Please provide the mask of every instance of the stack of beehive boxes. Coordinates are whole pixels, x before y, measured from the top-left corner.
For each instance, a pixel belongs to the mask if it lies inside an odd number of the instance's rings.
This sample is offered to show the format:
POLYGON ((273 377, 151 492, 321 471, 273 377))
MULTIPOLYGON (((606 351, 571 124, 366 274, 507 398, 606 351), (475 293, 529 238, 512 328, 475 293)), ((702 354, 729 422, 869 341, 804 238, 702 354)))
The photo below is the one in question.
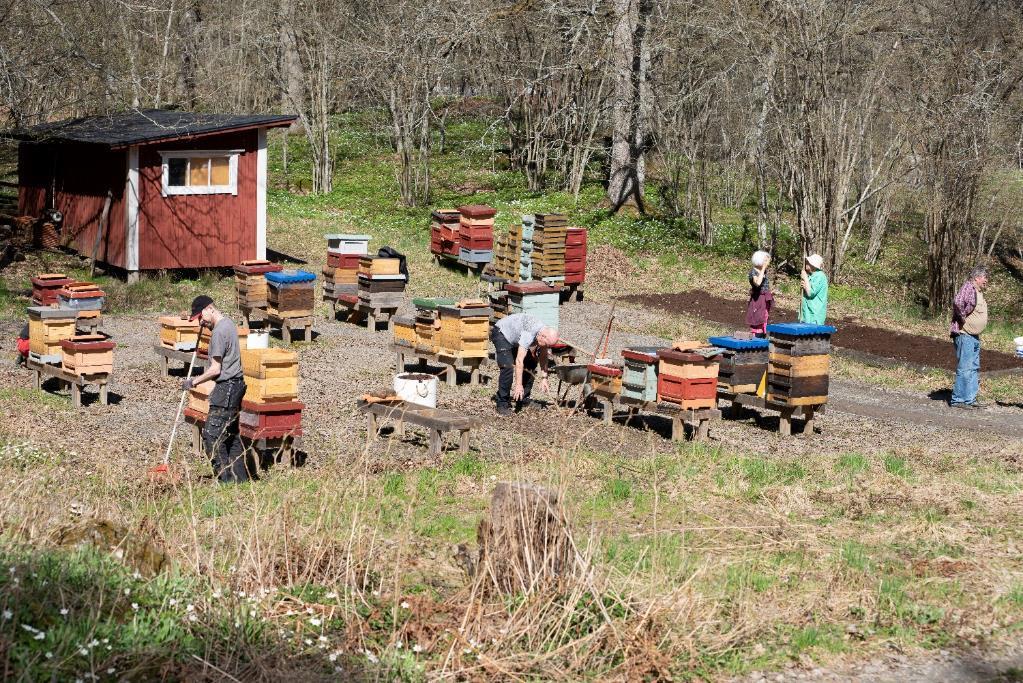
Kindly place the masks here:
POLYGON ((440 335, 440 324, 438 310, 440 306, 453 306, 458 302, 454 299, 446 298, 415 298, 412 303, 416 310, 414 321, 415 338, 414 345, 417 351, 425 353, 435 353, 439 351, 440 335))
POLYGON ((534 234, 533 238, 534 250, 532 257, 532 276, 540 279, 564 279, 565 273, 567 218, 564 214, 537 214, 534 234))
POLYGON ((742 393, 764 395, 768 366, 768 340, 755 338, 743 339, 732 337, 712 337, 707 341, 713 345, 724 349, 719 367, 718 386, 725 391, 738 394, 742 393))
POLYGON ((297 271, 284 271, 267 273, 265 276, 268 288, 267 299, 267 313, 278 318, 299 318, 312 316, 315 303, 315 274, 298 269, 297 271))
POLYGON ((412 348, 416 346, 416 322, 414 316, 397 316, 392 319, 393 336, 393 340, 396 345, 412 348))
POLYGON ((692 352, 691 348, 685 344, 672 349, 663 349, 658 352, 658 401, 675 403, 685 409, 714 408, 717 404, 717 381, 719 366, 719 356, 707 356, 692 352))
POLYGON ((343 295, 358 294, 358 275, 360 259, 368 253, 369 235, 345 234, 331 234, 325 236, 328 240, 327 263, 322 272, 325 279, 323 296, 328 299, 335 299, 343 295))
POLYGON ((482 300, 464 300, 453 306, 443 305, 438 307, 438 319, 439 323, 438 340, 439 353, 450 356, 467 358, 486 357, 488 353, 488 343, 490 331, 490 315, 492 311, 482 300))
POLYGON ((235 266, 234 270, 236 290, 236 304, 243 309, 260 309, 267 307, 268 288, 265 274, 272 272, 278 272, 282 271, 282 266, 260 259, 246 260, 235 266))
POLYGON ((239 420, 242 435, 252 438, 266 438, 301 435, 301 415, 304 405, 298 402, 298 360, 296 352, 279 349, 245 349, 241 354, 246 391, 239 420))
POLYGON ((587 229, 580 227, 568 227, 566 233, 565 249, 564 284, 569 285, 581 285, 585 280, 585 274, 587 247, 587 229))
POLYGON ((402 304, 406 281, 406 277, 400 273, 400 259, 368 256, 363 256, 360 260, 358 275, 358 297, 361 304, 376 309, 396 309, 402 304))
POLYGON ((113 365, 113 350, 115 345, 106 335, 98 334, 77 335, 61 341, 62 357, 62 365, 63 369, 73 374, 81 376, 108 375, 112 373, 113 365))
POLYGON ((532 277, 532 264, 533 238, 535 221, 533 215, 522 215, 522 224, 510 227, 508 233, 499 237, 495 243, 494 264, 494 274, 507 281, 529 281, 532 277))
POLYGON ((193 321, 183 316, 161 316, 159 320, 160 324, 160 342, 163 347, 175 350, 190 351, 196 348, 199 339, 200 329, 200 324, 198 320, 193 321))
POLYGON ((436 209, 431 214, 431 253, 438 255, 445 255, 458 257, 460 252, 460 223, 461 213, 455 209, 436 209))
POLYGON ((830 337, 837 329, 830 326, 799 323, 768 324, 769 355, 767 399, 773 402, 791 406, 821 405, 827 402, 829 382, 830 337))
POLYGON ((624 363, 621 392, 623 397, 637 401, 652 402, 657 400, 658 378, 657 374, 658 362, 658 354, 664 347, 629 347, 622 350, 624 363))
POLYGON ((457 208, 460 215, 459 234, 459 259, 468 263, 489 263, 493 258, 494 238, 493 229, 496 210, 486 205, 468 205, 457 208))
POLYGON ((531 281, 532 282, 508 283, 505 287, 508 293, 508 299, 507 314, 525 313, 537 318, 550 328, 558 329, 559 323, 560 288, 553 287, 543 282, 531 281))
POLYGON ((44 306, 28 307, 29 323, 29 352, 30 358, 36 362, 50 364, 60 364, 63 359, 62 341, 73 337, 76 332, 76 325, 77 311, 69 308, 55 308, 44 306))
POLYGON ((85 320, 96 319, 100 317, 105 304, 105 292, 93 283, 85 282, 74 282, 61 288, 58 292, 58 303, 60 307, 74 309, 77 313, 77 318, 85 320))
POLYGON ((32 290, 31 302, 37 306, 52 306, 59 305, 59 291, 63 288, 72 284, 72 280, 62 273, 41 273, 36 276, 31 278, 32 290))
POLYGON ((590 386, 593 394, 607 398, 615 398, 622 392, 623 384, 623 367, 619 365, 593 363, 588 365, 590 376, 590 386))

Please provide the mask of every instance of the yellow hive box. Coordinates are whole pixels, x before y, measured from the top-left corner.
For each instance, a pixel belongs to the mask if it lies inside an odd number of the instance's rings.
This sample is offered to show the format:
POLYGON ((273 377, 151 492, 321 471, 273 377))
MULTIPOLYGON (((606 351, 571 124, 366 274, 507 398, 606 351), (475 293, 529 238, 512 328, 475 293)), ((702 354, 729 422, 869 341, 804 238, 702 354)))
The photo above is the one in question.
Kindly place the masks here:
POLYGON ((298 363, 297 354, 293 351, 281 349, 243 349, 241 353, 243 372, 246 378, 266 379, 293 378, 298 377, 298 363))
POLYGON ((394 338, 395 342, 403 342, 402 345, 411 346, 415 346, 416 342, 416 333, 415 324, 405 321, 395 320, 393 324, 394 338))
POLYGON ((160 316, 159 321, 161 326, 160 337, 161 344, 166 347, 173 348, 178 344, 197 344, 199 336, 199 322, 176 316, 160 316))
POLYGON ((245 377, 246 389, 245 400, 260 403, 297 400, 298 394, 298 376, 290 377, 268 378, 263 379, 247 376, 245 377))
POLYGON ((97 351, 85 351, 69 352, 65 350, 62 357, 62 365, 64 369, 79 375, 99 374, 103 373, 110 374, 113 368, 113 350, 97 351))
POLYGON ((30 339, 30 351, 41 356, 62 354, 62 349, 60 345, 61 340, 72 338, 76 333, 75 319, 41 319, 34 317, 30 317, 29 325, 30 339))
POLYGON ((416 332, 416 347, 421 350, 433 353, 437 352, 438 348, 439 336, 438 332, 431 324, 416 322, 415 326, 416 332))
POLYGON ((622 377, 609 377, 596 374, 592 374, 590 379, 591 387, 594 393, 612 397, 619 395, 622 389, 622 377))
POLYGON ((689 362, 681 364, 659 360, 658 373, 679 378, 690 379, 717 378, 719 370, 719 362, 689 362))
POLYGON ((773 352, 770 356, 770 373, 779 375, 793 377, 809 377, 829 374, 830 356, 826 354, 807 356, 792 356, 773 352))
POLYGON ((441 331, 441 335, 445 334, 458 337, 467 340, 485 340, 489 338, 490 328, 490 322, 488 317, 468 318, 446 317, 440 317, 441 331))
POLYGON ((209 397, 215 385, 214 380, 209 380, 191 388, 188 394, 188 408, 207 415, 209 411, 209 397))
POLYGON ((360 260, 359 274, 368 275, 396 275, 400 274, 399 266, 400 266, 399 260, 394 258, 368 257, 362 257, 360 260))

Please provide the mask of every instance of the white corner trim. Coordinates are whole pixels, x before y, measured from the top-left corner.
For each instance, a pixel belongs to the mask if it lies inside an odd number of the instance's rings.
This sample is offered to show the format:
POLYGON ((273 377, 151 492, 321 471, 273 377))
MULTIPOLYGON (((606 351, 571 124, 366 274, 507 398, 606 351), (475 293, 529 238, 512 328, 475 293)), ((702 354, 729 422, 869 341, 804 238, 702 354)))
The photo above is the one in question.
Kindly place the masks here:
POLYGON ((126 234, 125 257, 125 270, 133 272, 139 270, 139 149, 137 145, 128 147, 127 156, 127 173, 125 191, 125 228, 126 234))
POLYGON ((266 259, 267 241, 266 237, 267 225, 267 129, 259 128, 257 137, 256 182, 256 259, 266 259))

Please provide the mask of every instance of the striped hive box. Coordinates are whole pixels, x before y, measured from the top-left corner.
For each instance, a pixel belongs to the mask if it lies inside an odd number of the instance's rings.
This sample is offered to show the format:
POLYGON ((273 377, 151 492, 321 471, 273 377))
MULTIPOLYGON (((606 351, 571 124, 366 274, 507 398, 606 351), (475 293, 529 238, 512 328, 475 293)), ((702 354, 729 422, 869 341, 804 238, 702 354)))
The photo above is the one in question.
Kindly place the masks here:
POLYGON ((545 325, 557 329, 559 324, 560 289, 541 282, 532 281, 519 283, 509 283, 505 286, 508 293, 508 301, 507 310, 509 314, 518 313, 525 313, 533 316, 543 321, 545 325))
POLYGON ((162 347, 178 350, 191 350, 196 347, 199 337, 200 325, 198 321, 192 321, 185 317, 168 315, 159 317, 160 329, 160 343, 162 347))
POLYGON ((589 364, 588 368, 590 372, 590 382, 593 393, 610 398, 618 396, 622 391, 623 381, 622 383, 623 368, 619 366, 599 364, 589 364))
POLYGON ((658 400, 674 403, 686 408, 711 408, 716 406, 717 379, 719 367, 719 356, 705 357, 699 354, 667 349, 658 351, 658 400))
POLYGON ((401 316, 393 318, 393 327, 394 343, 398 345, 407 347, 414 348, 416 344, 416 336, 415 319, 410 316, 401 316))
POLYGON ((718 386, 723 389, 732 393, 745 393, 763 395, 768 367, 768 351, 769 343, 767 339, 739 339, 732 337, 711 337, 707 342, 724 349, 719 366, 718 386))
POLYGON ((439 352, 466 357, 486 357, 488 352, 491 308, 484 306, 463 307, 441 306, 438 310, 440 327, 437 342, 439 352))
POLYGON ((400 275, 400 263, 398 259, 381 257, 364 256, 360 259, 359 270, 359 275, 368 277, 382 275, 400 275))
POLYGON ((77 333, 75 323, 77 316, 77 311, 66 308, 36 307, 29 307, 27 311, 29 317, 30 351, 47 363, 61 363, 63 354, 60 342, 71 338, 77 333))
POLYGON ((96 334, 75 336, 61 341, 62 355, 62 367, 66 370, 75 374, 80 375, 111 374, 113 367, 113 350, 115 345, 106 335, 96 334))
POLYGON ((657 379, 658 353, 662 347, 631 347, 623 350, 622 355, 624 363, 623 374, 622 396, 635 400, 652 402, 657 400, 657 379))
POLYGON ((242 364, 246 388, 245 399, 257 403, 288 401, 296 401, 298 393, 298 361, 296 352, 280 349, 246 349, 241 352, 242 364))
POLYGON ((792 406, 826 404, 829 390, 830 339, 836 328, 829 326, 810 325, 801 323, 770 324, 767 329, 770 346, 769 351, 767 385, 767 397, 769 401, 792 406))
POLYGON ((311 315, 315 306, 315 275, 303 270, 266 273, 266 278, 268 284, 267 312, 278 317, 305 317, 311 315))

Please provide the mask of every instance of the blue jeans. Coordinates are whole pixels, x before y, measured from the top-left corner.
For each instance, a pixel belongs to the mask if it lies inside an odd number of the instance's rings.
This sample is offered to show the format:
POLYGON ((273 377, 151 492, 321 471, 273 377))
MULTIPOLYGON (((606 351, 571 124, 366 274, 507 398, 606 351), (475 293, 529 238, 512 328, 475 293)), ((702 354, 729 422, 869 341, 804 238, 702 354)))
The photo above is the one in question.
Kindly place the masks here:
POLYGON ((966 333, 960 333, 954 337, 954 342, 958 363, 952 392, 951 403, 953 405, 973 403, 976 399, 979 389, 980 349, 981 343, 979 338, 966 333))

